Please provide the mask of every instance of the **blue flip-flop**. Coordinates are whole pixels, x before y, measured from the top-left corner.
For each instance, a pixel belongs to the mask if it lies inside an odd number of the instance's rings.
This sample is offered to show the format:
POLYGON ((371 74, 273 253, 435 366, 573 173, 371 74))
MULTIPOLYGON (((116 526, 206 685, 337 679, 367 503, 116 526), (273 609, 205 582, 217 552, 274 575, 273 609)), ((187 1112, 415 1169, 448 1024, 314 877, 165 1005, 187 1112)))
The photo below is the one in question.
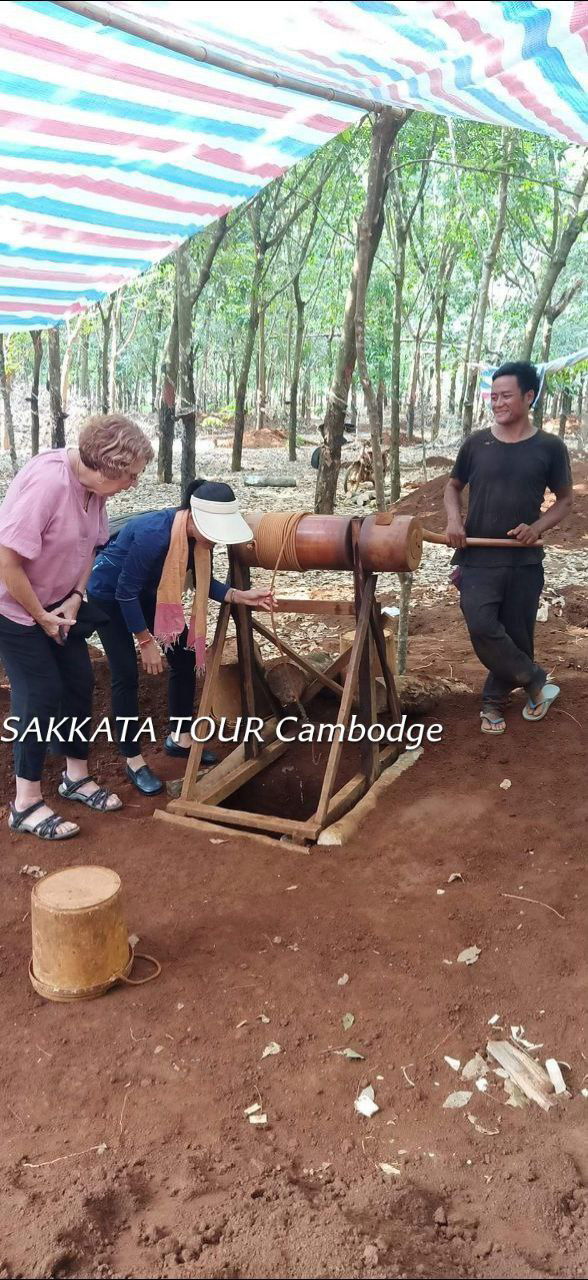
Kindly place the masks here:
POLYGON ((523 718, 528 721, 539 721, 544 718, 552 704, 559 695, 560 691, 560 687, 554 684, 546 683, 543 687, 542 691, 543 697, 540 703, 535 703, 529 698, 522 712, 523 718), (539 714, 531 714, 531 712, 540 707, 539 714))

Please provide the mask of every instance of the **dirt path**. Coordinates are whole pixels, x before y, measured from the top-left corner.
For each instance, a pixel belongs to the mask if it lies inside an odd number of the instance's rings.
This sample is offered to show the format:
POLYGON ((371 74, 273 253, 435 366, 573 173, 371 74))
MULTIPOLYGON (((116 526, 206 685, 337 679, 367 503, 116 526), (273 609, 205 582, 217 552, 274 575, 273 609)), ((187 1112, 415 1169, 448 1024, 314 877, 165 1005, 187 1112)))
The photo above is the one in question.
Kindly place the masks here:
MULTIPOLYGON (((432 717, 444 723, 443 739, 397 782, 355 842, 343 851, 318 850, 306 858, 229 838, 221 845, 200 834, 182 836, 149 817, 152 807, 122 784, 126 812, 108 818, 76 811, 85 839, 55 848, 2 832, 3 887, 0 895, 3 1141, 0 1153, 0 1276, 66 1277, 585 1276, 588 1181, 587 1102, 579 1092, 588 1070, 585 1013, 588 657, 581 605, 573 594, 563 615, 540 625, 539 651, 557 670, 563 698, 542 726, 526 725, 516 702, 503 740, 481 738, 473 696, 449 697, 432 717), (116 867, 125 885, 128 925, 164 966, 159 981, 74 1007, 44 1003, 28 985, 30 882, 18 872, 24 862, 54 867, 82 859, 116 867), (461 1111, 442 1110, 443 1099, 461 1084, 443 1055, 465 1060, 486 1044, 495 1012, 504 1028, 523 1023, 529 1039, 568 1064, 573 1098, 550 1113, 507 1107, 499 1080, 461 1111), (353 1112, 358 1086, 371 1082, 381 1111, 369 1121, 353 1112), (259 1099, 270 1120, 267 1130, 251 1128, 242 1112, 259 1099), (482 949, 477 965, 456 964, 458 952, 475 943, 482 949), (330 1050, 352 1045, 365 1060, 347 1061, 330 1050), (269 1041, 279 1042, 281 1054, 261 1059, 269 1041), (503 893, 536 898, 548 907, 518 902, 503 893), (356 1019, 347 1033, 341 1023, 346 1011, 356 1019), (400 1174, 385 1176, 381 1163, 395 1165, 400 1174)), ((453 595, 431 609, 416 609, 410 665, 479 683, 453 595)), ((115 758, 102 755, 101 776, 121 780, 115 758)), ((313 767, 308 755, 299 770, 303 783, 313 767)), ((4 786, 11 767, 3 747, 4 786)))

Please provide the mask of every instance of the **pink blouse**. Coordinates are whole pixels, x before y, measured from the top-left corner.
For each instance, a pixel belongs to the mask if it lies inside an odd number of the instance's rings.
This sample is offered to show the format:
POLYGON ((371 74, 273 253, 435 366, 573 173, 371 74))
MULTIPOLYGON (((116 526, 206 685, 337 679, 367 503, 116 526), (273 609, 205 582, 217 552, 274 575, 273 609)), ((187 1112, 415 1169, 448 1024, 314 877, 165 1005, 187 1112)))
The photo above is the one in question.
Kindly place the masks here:
MULTIPOLYGON (((0 544, 15 551, 24 560, 23 567, 33 589, 44 608, 66 597, 74 588, 97 546, 104 544, 108 538, 108 522, 104 498, 91 494, 87 512, 84 508, 88 493, 75 475, 69 460, 67 448, 42 453, 31 459, 14 478, 0 507, 0 544)), ((34 625, 34 620, 9 593, 0 580, 0 614, 15 622, 26 625, 34 625)))

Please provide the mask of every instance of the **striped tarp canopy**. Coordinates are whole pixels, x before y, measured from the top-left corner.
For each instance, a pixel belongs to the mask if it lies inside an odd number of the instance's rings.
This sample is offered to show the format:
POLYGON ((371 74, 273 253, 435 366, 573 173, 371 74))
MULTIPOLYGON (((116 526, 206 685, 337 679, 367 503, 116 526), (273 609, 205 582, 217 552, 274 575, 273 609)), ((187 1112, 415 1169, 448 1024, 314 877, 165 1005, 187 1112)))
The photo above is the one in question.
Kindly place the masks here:
POLYGON ((430 0, 379 2, 281 0, 81 5, 4 0, 0 8, 0 330, 43 328, 78 313, 170 253, 175 247, 361 117, 368 104, 404 106, 543 133, 573 144, 588 143, 588 3, 551 3, 430 0), (150 22, 152 37, 198 42, 202 61, 138 35, 128 24, 150 22), (125 31, 95 21, 97 10, 127 24, 125 31))

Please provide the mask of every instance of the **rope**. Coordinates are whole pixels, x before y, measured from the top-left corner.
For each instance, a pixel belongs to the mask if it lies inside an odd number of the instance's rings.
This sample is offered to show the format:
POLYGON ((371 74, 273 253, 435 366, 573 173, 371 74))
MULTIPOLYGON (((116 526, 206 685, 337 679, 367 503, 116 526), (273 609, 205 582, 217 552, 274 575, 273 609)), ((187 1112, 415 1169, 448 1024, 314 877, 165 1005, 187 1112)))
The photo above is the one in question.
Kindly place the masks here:
MULTIPOLYGON (((273 594, 276 575, 279 569, 286 571, 303 571, 296 553, 296 544, 298 525, 307 513, 267 513, 262 516, 255 537, 256 554, 260 567, 273 570, 270 589, 273 594)), ((286 661, 291 660, 282 645, 276 629, 274 610, 271 606, 270 613, 270 622, 276 647, 286 661)), ((291 700, 295 700, 295 690, 290 683, 291 700)))

